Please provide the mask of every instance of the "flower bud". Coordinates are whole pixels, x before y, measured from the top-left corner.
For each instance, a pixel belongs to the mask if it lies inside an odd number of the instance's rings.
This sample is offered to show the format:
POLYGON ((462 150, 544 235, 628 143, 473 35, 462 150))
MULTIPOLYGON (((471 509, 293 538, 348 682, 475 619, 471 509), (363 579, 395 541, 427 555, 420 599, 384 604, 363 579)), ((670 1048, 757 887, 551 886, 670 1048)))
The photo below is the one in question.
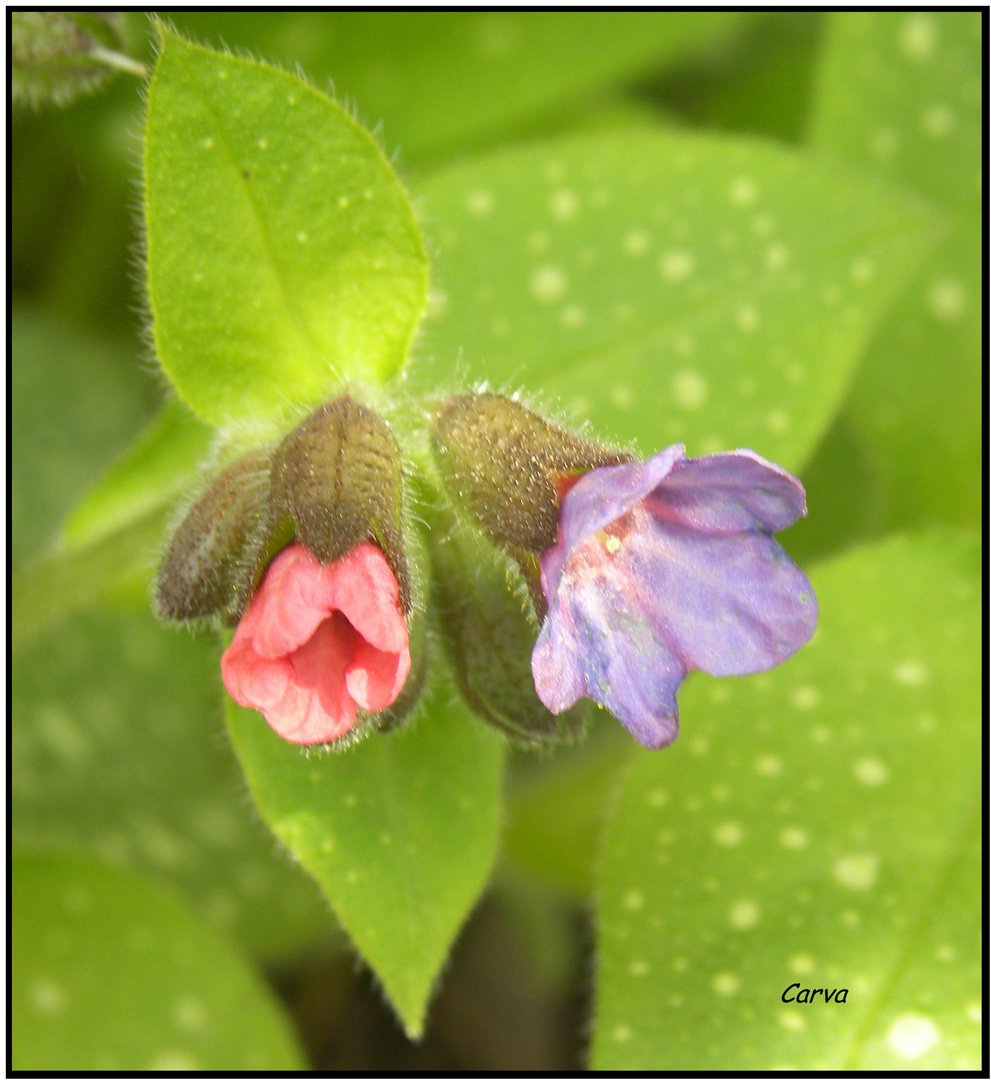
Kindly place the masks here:
POLYGON ((275 526, 290 518, 300 542, 324 565, 334 562, 368 539, 382 550, 400 586, 400 597, 404 610, 409 613, 411 602, 409 573, 403 548, 401 518, 402 494, 402 471, 399 447, 389 426, 372 411, 346 396, 321 406, 281 442, 273 457, 271 480, 270 523, 275 526))
POLYGON ((583 734, 589 712, 586 701, 555 716, 538 699, 529 665, 538 627, 530 611, 525 590, 514 565, 478 535, 456 525, 433 538, 433 598, 443 629, 446 648, 459 689, 470 706, 483 718, 523 745, 538 746, 571 741, 583 734))
POLYGON ((175 532, 160 568, 157 583, 156 607, 161 618, 171 620, 202 619, 218 614, 226 625, 234 625, 245 609, 269 556, 268 498, 270 450, 258 450, 245 455, 216 479, 191 507, 175 532))
POLYGON ((432 441, 435 458, 447 489, 460 507, 469 511, 496 543, 515 556, 521 553, 540 554, 556 542, 559 510, 558 488, 562 481, 595 467, 627 462, 630 456, 600 447, 555 425, 514 400, 490 393, 456 396, 443 404, 433 424, 432 441))

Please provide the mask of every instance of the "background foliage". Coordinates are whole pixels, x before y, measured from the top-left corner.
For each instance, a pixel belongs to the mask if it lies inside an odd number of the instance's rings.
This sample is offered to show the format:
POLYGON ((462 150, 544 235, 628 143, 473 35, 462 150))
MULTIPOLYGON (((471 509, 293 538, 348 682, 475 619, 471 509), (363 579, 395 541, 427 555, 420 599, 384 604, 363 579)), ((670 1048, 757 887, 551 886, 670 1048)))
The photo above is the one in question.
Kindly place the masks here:
POLYGON ((732 14, 323 13, 172 14, 183 35, 278 62, 280 73, 166 38, 149 101, 144 169, 148 230, 136 218, 143 112, 134 64, 154 65, 151 24, 131 14, 105 39, 132 59, 93 74, 93 38, 74 62, 86 83, 49 89, 34 47, 29 97, 84 95, 67 108, 17 112, 12 129, 12 394, 14 1065, 27 1068, 576 1068, 977 1068, 980 1061, 979 725, 981 237, 980 13, 732 14), (414 726, 339 755, 304 755, 276 739, 254 714, 222 706, 215 639, 161 629, 148 611, 147 582, 177 498, 195 484, 222 422, 229 440, 278 428, 349 374, 377 380, 401 368, 416 326, 407 383, 423 391, 480 381, 534 393, 555 413, 650 451, 684 439, 691 454, 748 445, 803 476, 811 514, 782 539, 811 572, 823 614, 815 643, 779 671, 735 681, 692 676, 683 696, 683 737, 663 754, 641 751, 603 715, 584 744, 542 758, 506 750, 442 681, 414 726), (847 1005, 784 1005, 780 993, 791 983, 850 989, 847 1005), (151 303, 158 357, 179 395, 155 367, 145 332, 151 303), (339 359, 329 375, 311 363, 313 341, 339 359))

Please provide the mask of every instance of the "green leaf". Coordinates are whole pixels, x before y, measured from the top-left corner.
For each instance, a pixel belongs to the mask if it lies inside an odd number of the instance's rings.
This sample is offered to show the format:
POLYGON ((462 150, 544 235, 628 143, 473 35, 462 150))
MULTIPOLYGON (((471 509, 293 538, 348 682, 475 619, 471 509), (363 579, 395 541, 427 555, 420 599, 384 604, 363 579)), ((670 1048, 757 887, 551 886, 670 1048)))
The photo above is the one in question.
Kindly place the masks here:
POLYGON ((219 698, 219 664, 214 640, 160 628, 149 616, 102 613, 81 615, 19 655, 12 670, 11 753, 12 840, 16 846, 80 850, 138 870, 180 889, 204 921, 265 958, 279 958, 334 935, 333 921, 313 882, 285 859, 273 856, 271 838, 243 796, 243 781, 225 735, 219 698))
POLYGON ((152 389, 121 342, 85 333, 63 320, 15 305, 11 322, 11 389, 12 393, 11 504, 12 555, 15 567, 38 557, 48 547, 64 514, 138 430, 152 410, 152 389))
POLYGON ((14 856, 12 882, 11 1062, 15 1070, 123 1071, 256 1070, 298 1069, 306 1067, 289 1024, 270 992, 228 943, 198 923, 172 895, 133 874, 86 859, 34 854, 14 856))
POLYGON ((153 390, 122 343, 85 333, 48 316, 15 308, 12 324, 13 451, 11 457, 12 548, 16 575, 12 584, 12 646, 16 650, 79 606, 124 590, 141 595, 160 548, 169 503, 178 488, 175 470, 187 468, 205 429, 192 419, 180 420, 180 406, 170 406, 160 427, 154 423, 146 436, 100 479, 100 473, 140 427, 153 408, 153 390), (72 516, 61 546, 50 546, 60 520, 87 487, 82 509, 72 516))
MULTIPOLYGON (((16 651, 80 606, 129 594, 139 595, 143 606, 148 580, 155 567, 178 494, 196 483, 199 465, 209 448, 212 432, 176 400, 169 402, 78 504, 63 525, 59 545, 21 570, 12 583, 12 646, 16 651)), ((61 454, 67 448, 55 446, 61 454)))
POLYGON ((864 1069, 888 1070, 901 1068, 904 1060, 933 1049, 930 1062, 938 1056, 953 1070, 978 1069, 982 1048, 978 1028, 981 1022, 981 940, 984 927, 977 885, 983 874, 983 848, 979 814, 975 812, 972 822, 944 875, 934 885, 931 907, 918 936, 891 982, 890 993, 858 1034, 859 1061, 864 1069), (938 1028, 931 1021, 933 998, 938 997, 938 1028), (934 1034, 939 1036, 939 1044, 930 1045, 934 1034))
POLYGON ((437 159, 524 130, 553 113, 579 113, 586 96, 653 70, 670 70, 693 55, 722 44, 745 18, 734 12, 437 12, 251 12, 238 13, 178 12, 171 16, 181 30, 301 65, 321 84, 331 79, 341 100, 355 100, 365 120, 383 123, 387 146, 399 148, 407 160, 437 159))
POLYGON ((802 566, 877 535, 880 529, 881 493, 869 452, 858 432, 852 428, 847 410, 843 409, 837 416, 802 474, 802 481, 812 513, 798 521, 782 538, 789 555, 802 566))
POLYGON ((936 202, 972 216, 980 213, 982 202, 980 159, 981 143, 981 16, 979 12, 874 12, 846 12, 832 17, 822 63, 813 137, 819 145, 918 191, 936 202))
POLYGON ((292 412, 325 400, 348 379, 384 380, 401 370, 426 297, 427 264, 423 244, 406 195, 373 139, 330 99, 296 77, 250 60, 203 50, 160 28, 161 46, 148 97, 144 170, 148 284, 157 356, 181 396, 202 419, 214 424, 251 420, 278 425, 292 412))
POLYGON ((501 388, 519 385, 559 397, 574 416, 592 420, 601 432, 651 449, 688 439, 691 454, 748 446, 793 468, 803 461, 828 425, 868 334, 933 237, 934 220, 922 204, 762 143, 687 135, 643 133, 579 138, 487 157, 430 179, 421 190, 438 245, 437 274, 443 303, 425 336, 437 379, 450 379, 458 367, 501 388))
POLYGON ((165 507, 158 507, 130 521, 122 527, 92 543, 64 550, 58 549, 31 563, 16 574, 11 583, 11 648, 15 653, 62 621, 77 608, 102 600, 124 595, 143 594, 158 557, 168 516, 165 507))
POLYGON ((981 877, 973 849, 981 817, 981 629, 980 546, 968 537, 938 536, 897 539, 826 562, 813 577, 822 616, 814 642, 778 670, 738 681, 692 676, 681 696, 682 737, 666 752, 638 752, 604 847, 598 916, 597 1015, 592 1062, 598 1069, 891 1069, 978 1069, 981 1057, 979 933, 981 877), (846 1002, 783 1003, 782 995, 795 981, 805 988, 848 989, 846 1002))
POLYGON ((513 865, 565 892, 585 898, 592 896, 602 826, 624 771, 635 751, 635 744, 612 717, 603 712, 597 714, 598 723, 585 744, 556 751, 551 759, 521 762, 507 794, 507 812, 502 855, 513 865))
POLYGON ((870 454, 878 480, 880 525, 885 528, 945 521, 976 526, 981 514, 982 300, 982 17, 980 12, 915 11, 833 14, 822 66, 812 135, 816 146, 922 194, 946 210, 951 228, 911 288, 878 330, 851 390, 847 410, 850 424, 870 454))
POLYGON ((803 136, 814 89, 814 77, 825 17, 818 11, 793 11, 768 13, 749 22, 732 49, 725 49, 696 69, 688 68, 682 76, 659 87, 663 100, 684 111, 695 125, 795 142, 803 136))
POLYGON ((195 418, 178 400, 168 401, 132 444, 74 509, 62 526, 61 536, 64 547, 73 547, 92 543, 127 526, 150 511, 167 506, 194 482, 200 464, 208 453, 212 431, 195 418))
POLYGON ((484 887, 494 859, 499 825, 502 746, 496 735, 477 723, 460 701, 441 688, 418 719, 388 734, 375 734, 343 753, 307 753, 275 736, 260 714, 228 704, 228 722, 232 739, 260 813, 278 837, 320 885, 362 957, 375 972, 411 1039, 421 1037, 430 996, 453 940, 484 887))
POLYGON ((37 107, 46 104, 66 105, 80 95, 94 91, 117 71, 124 70, 143 78, 145 73, 142 66, 117 50, 124 48, 125 17, 119 12, 18 11, 11 14, 10 34, 12 99, 15 104, 37 107))

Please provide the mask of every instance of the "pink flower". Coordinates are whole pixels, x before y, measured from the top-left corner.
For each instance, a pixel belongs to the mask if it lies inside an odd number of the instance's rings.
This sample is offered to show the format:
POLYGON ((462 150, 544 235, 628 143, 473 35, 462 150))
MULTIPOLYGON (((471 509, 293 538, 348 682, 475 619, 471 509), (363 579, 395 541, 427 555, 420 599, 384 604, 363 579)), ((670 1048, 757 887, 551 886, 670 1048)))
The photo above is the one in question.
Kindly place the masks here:
POLYGON ((395 701, 408 676, 411 660, 407 628, 400 608, 398 582, 381 550, 366 541, 332 564, 322 565, 309 550, 296 543, 284 549, 271 563, 220 664, 227 691, 238 704, 260 710, 271 727, 286 740, 299 744, 327 743, 347 733, 355 723, 358 706, 371 713, 383 710, 395 701))

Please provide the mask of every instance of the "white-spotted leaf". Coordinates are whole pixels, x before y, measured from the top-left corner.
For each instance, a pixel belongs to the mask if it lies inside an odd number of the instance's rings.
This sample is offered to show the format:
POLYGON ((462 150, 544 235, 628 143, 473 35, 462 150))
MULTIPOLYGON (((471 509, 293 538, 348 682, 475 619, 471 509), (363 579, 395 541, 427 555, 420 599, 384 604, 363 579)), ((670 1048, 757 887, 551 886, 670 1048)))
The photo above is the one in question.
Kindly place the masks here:
POLYGON ((598 909, 597 1002, 592 1064, 601 1069, 741 1070, 978 1069, 981 1060, 980 875, 975 846, 981 814, 980 627, 980 551, 975 539, 941 536, 905 538, 865 547, 823 564, 812 576, 820 604, 820 627, 811 644, 777 670, 736 681, 692 675, 681 694, 682 735, 670 750, 637 755, 604 843, 598 909), (801 989, 847 990, 844 1001, 789 1002, 801 989))
POLYGON ((864 11, 831 14, 819 83, 811 138, 817 147, 924 196, 945 211, 949 226, 944 241, 925 264, 915 282, 878 331, 853 384, 845 413, 852 431, 862 442, 879 480, 875 508, 883 527, 947 521, 975 527, 980 520, 982 484, 981 396, 982 340, 983 86, 982 14, 978 11, 864 11))
POLYGON ((138 875, 79 856, 16 854, 12 863, 11 1063, 15 1070, 86 1072, 203 1071, 297 1070, 305 1066, 289 1022, 265 984, 226 940, 200 924, 175 896, 138 875))
POLYGON ((645 451, 686 439, 693 454, 745 446, 794 468, 809 454, 840 402, 855 361, 874 326, 931 241, 934 221, 923 204, 761 142, 688 135, 639 133, 579 137, 488 156, 431 178, 421 189, 438 247, 436 270, 441 302, 423 337, 441 379, 454 373, 547 394, 606 435, 638 441, 645 451))
POLYGON ((307 752, 278 738, 259 713, 228 704, 228 726, 260 813, 282 843, 316 879, 364 960, 377 976, 410 1037, 419 1039, 434 986, 457 932, 482 892, 495 856, 500 817, 502 746, 495 734, 479 725, 460 701, 441 688, 410 727, 374 735, 341 753, 307 752))

